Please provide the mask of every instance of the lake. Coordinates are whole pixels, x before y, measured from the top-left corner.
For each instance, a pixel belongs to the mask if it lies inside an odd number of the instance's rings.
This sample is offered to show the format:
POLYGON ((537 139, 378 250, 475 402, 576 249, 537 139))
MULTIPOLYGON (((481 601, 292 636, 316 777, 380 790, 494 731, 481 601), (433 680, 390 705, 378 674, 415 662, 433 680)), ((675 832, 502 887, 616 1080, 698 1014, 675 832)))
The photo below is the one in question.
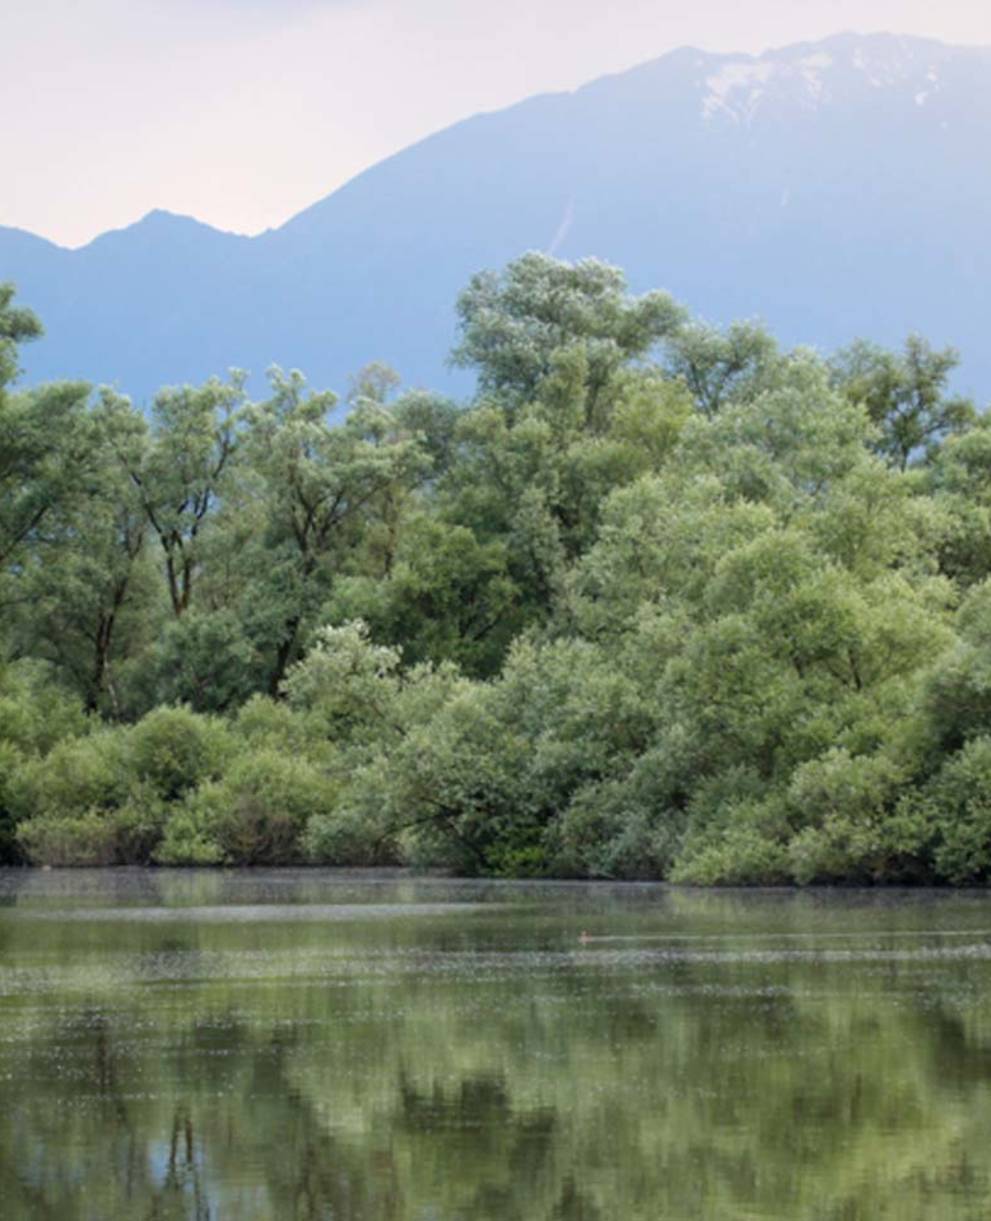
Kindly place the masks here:
POLYGON ((971 891, 696 891, 653 885, 464 882, 387 873, 324 871, 0 871, 0 1217, 14 1218, 329 1219, 336 1221, 653 1221, 669 1219, 986 1219, 991 1206, 991 895, 971 891))

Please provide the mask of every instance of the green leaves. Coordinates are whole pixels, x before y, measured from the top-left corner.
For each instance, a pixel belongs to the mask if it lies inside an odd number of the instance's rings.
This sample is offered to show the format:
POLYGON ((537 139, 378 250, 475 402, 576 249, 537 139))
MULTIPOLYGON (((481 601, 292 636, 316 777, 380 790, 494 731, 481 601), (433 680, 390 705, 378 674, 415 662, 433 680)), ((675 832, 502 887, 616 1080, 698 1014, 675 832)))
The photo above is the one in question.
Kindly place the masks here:
POLYGON ((850 401, 863 404, 879 431, 877 451, 896 467, 904 470, 912 459, 921 460, 931 456, 942 439, 969 427, 977 419, 974 404, 963 396, 948 393, 950 376, 960 361, 958 353, 952 348, 936 350, 923 338, 913 334, 906 340, 904 352, 897 354, 861 340, 836 355, 831 363, 834 383, 850 401))
POLYGON ((478 369, 480 390, 500 403, 510 415, 536 398, 545 380, 564 371, 564 361, 577 358, 577 381, 572 383, 584 399, 584 418, 592 424, 600 415, 612 376, 631 358, 644 357, 661 338, 671 333, 683 318, 683 313, 667 294, 656 292, 632 299, 627 296, 625 276, 618 269, 592 259, 569 265, 534 251, 509 264, 503 273, 484 272, 474 277, 456 304, 462 338, 452 354, 452 364, 478 369))
POLYGON ((275 367, 263 402, 248 401, 244 375, 161 391, 146 417, 118 394, 70 384, 11 392, 17 344, 38 334, 37 322, 0 289, 0 606, 4 655, 21 659, 0 674, 0 853, 52 861, 422 863, 478 873, 645 877, 714 882, 966 880, 988 876, 984 749, 991 729, 991 432, 949 388, 955 356, 912 337, 897 355, 860 342, 828 362, 809 350, 783 351, 761 327, 746 322, 721 330, 692 321, 663 293, 629 296, 622 272, 594 260, 571 265, 535 253, 473 280, 459 300, 460 339, 453 362, 478 370, 478 396, 461 407, 423 391, 402 393, 392 370, 371 365, 356 376, 346 403, 275 367))
POLYGON ((34 313, 28 309, 12 305, 16 289, 9 283, 0 283, 0 399, 5 391, 5 387, 15 379, 19 371, 17 364, 17 348, 19 344, 36 339, 43 333, 41 323, 34 313))

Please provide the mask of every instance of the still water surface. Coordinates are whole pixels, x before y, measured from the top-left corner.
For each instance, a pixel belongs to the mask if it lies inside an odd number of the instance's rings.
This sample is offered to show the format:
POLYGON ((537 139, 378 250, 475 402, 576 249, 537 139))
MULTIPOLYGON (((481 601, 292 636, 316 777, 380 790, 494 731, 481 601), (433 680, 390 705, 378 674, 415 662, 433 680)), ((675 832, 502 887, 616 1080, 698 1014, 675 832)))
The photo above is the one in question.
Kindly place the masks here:
POLYGON ((0 1218, 394 1221, 654 1221, 661 1218, 847 1221, 988 1218, 991 1214, 991 897, 983 893, 883 892, 697 892, 652 886, 480 883, 329 871, 0 873, 0 1218))

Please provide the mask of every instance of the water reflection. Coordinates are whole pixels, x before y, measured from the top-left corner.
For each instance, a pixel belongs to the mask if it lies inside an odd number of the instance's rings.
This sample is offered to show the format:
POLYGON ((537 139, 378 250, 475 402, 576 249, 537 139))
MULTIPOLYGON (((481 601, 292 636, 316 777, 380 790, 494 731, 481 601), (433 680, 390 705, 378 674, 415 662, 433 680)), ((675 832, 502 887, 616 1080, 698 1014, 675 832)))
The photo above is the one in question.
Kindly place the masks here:
POLYGON ((991 1214, 986 1148, 991 1124, 991 904, 985 894, 711 894, 655 888, 475 884, 329 873, 156 873, 0 874, 0 895, 18 899, 0 912, 0 1198, 3 1218, 202 1218, 466 1219, 688 1218, 978 1218, 991 1214))

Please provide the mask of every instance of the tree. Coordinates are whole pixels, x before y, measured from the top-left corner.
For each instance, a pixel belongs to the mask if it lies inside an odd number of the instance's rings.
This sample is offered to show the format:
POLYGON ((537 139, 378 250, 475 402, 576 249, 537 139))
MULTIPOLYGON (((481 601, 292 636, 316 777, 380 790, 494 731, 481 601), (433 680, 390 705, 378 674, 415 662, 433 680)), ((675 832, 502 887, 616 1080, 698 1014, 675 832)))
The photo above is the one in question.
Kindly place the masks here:
MULTIPOLYGON (((170 604, 177 619, 192 606, 194 586, 200 567, 203 535, 222 491, 225 476, 236 452, 241 414, 245 402, 244 375, 236 371, 226 383, 213 378, 201 387, 168 388, 156 395, 152 407, 150 429, 147 433, 125 426, 114 443, 120 462, 136 488, 144 514, 162 549, 170 604)), ((131 405, 108 392, 104 397, 104 409, 124 421, 131 405)))
POLYGON ((730 400, 746 400, 765 388, 767 378, 782 360, 776 341, 762 326, 748 322, 733 323, 725 331, 701 322, 689 321, 678 327, 666 338, 667 366, 670 373, 682 380, 692 396, 698 410, 704 415, 712 417, 730 400))
POLYGON ((585 361, 583 393, 585 419, 594 424, 601 416, 610 380, 624 364, 646 356, 662 337, 670 334, 682 319, 682 311, 666 293, 652 292, 638 298, 628 296, 625 277, 620 270, 592 258, 572 265, 533 251, 510 263, 501 273, 484 272, 474 276, 456 304, 461 337, 451 356, 453 365, 478 369, 480 393, 498 400, 510 414, 534 399, 542 382, 550 376, 563 350, 581 350, 585 361))
POLYGON ((44 333, 40 321, 31 310, 13 305, 15 286, 9 283, 0 283, 0 395, 4 393, 4 388, 13 382, 20 371, 17 364, 18 345, 38 338, 44 333))
POLYGON ((84 485, 92 446, 84 416, 90 388, 80 383, 62 383, 18 394, 9 389, 19 372, 17 362, 18 344, 36 339, 43 333, 40 322, 30 310, 13 306, 14 287, 0 282, 0 576, 19 560, 22 548, 38 538, 45 521, 68 494, 84 485))
POLYGON ((375 639, 401 646, 404 663, 452 661, 469 676, 487 676, 497 673, 515 632, 523 626, 518 604, 520 591, 509 576, 506 544, 496 541, 481 543, 471 530, 423 513, 406 517, 394 564, 381 578, 361 575, 339 579, 325 609, 334 623, 360 619, 368 623, 375 639))
POLYGON ((248 512, 256 514, 261 533, 254 554, 245 558, 256 563, 254 588, 264 603, 258 628, 266 636, 270 655, 268 690, 277 695, 288 667, 297 656, 303 631, 326 598, 334 578, 356 550, 378 499, 396 487, 415 483, 426 471, 428 463, 417 438, 395 429, 392 412, 378 403, 362 400, 336 428, 327 419, 337 400, 332 393, 308 393, 302 375, 272 370, 272 397, 248 411, 244 458, 238 472, 250 481, 248 512))
POLYGON ((16 569, 26 548, 44 543, 47 521, 73 496, 85 490, 94 460, 93 437, 86 410, 90 387, 76 383, 61 383, 11 394, 0 391, 0 574, 16 569))
POLYGON ((904 470, 914 455, 921 459, 929 457, 944 438, 969 426, 976 419, 976 409, 970 399, 947 392, 950 377, 959 363, 959 354, 952 348, 935 349, 920 336, 913 334, 907 339, 903 353, 894 353, 862 339, 838 353, 831 362, 834 383, 850 401, 863 404, 881 433, 875 447, 884 458, 899 469, 904 470))

